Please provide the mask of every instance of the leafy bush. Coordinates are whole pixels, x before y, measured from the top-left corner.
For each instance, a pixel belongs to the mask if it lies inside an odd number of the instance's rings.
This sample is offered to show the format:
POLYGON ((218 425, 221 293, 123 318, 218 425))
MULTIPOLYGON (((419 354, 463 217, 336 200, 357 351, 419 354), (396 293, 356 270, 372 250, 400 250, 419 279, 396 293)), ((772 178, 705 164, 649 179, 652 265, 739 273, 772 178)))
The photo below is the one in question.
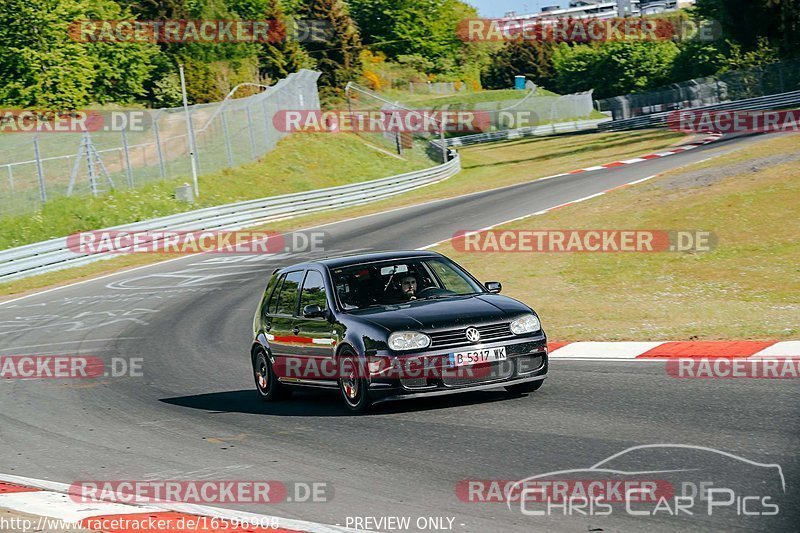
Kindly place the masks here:
POLYGON ((571 46, 565 43, 560 44, 556 49, 553 56, 553 63, 557 92, 570 93, 594 89, 596 98, 610 97, 654 88, 669 82, 673 64, 679 52, 678 46, 670 41, 614 41, 601 44, 571 46))

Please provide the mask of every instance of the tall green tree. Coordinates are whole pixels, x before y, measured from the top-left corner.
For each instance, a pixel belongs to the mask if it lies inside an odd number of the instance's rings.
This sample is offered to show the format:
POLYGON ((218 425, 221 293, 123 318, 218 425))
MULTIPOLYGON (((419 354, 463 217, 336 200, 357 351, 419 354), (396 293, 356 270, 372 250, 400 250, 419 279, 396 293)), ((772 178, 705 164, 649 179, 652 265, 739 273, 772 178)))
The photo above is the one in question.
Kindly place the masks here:
POLYGON ((285 15, 279 0, 268 0, 264 13, 265 18, 273 25, 270 42, 262 44, 259 53, 259 72, 262 77, 277 80, 301 69, 313 66, 313 62, 310 57, 301 47, 297 40, 299 36, 295 30, 295 22, 288 19, 285 15))
POLYGON ((361 41, 358 29, 350 15, 347 5, 341 0, 309 0, 300 9, 298 15, 310 23, 323 25, 324 33, 314 32, 314 37, 304 43, 305 50, 310 54, 316 65, 317 70, 322 72, 319 82, 320 86, 336 93, 340 93, 348 81, 356 79, 360 70, 359 57, 361 41))
POLYGON ((679 52, 678 46, 670 41, 614 41, 600 44, 584 45, 570 45, 563 42, 557 47, 553 56, 557 92, 568 93, 595 89, 594 97, 603 98, 651 89, 673 81, 670 77, 674 62, 679 52))
POLYGON ((697 0, 694 10, 700 17, 716 21, 720 24, 723 34, 723 38, 739 44, 746 50, 753 50, 759 47, 759 38, 766 38, 772 46, 778 48, 785 57, 800 55, 800 3, 796 0, 697 0))
POLYGON ((375 51, 383 52, 389 59, 395 59, 402 55, 416 55, 433 62, 435 72, 450 72, 458 65, 475 56, 474 43, 465 43, 459 38, 457 30, 460 21, 478 16, 474 8, 458 0, 350 0, 353 17, 358 24, 365 44, 375 51))
POLYGON ((37 2, 26 0, 5 0, 0 16, 0 101, 7 105, 65 110, 72 109, 94 102, 130 102, 143 96, 152 68, 152 59, 158 52, 157 48, 147 43, 91 43, 79 42, 70 36, 70 23, 79 20, 128 18, 128 13, 120 10, 119 5, 110 0, 41 0, 37 2))
POLYGON ((552 43, 519 40, 508 42, 500 49, 491 55, 488 67, 480 78, 485 88, 496 89, 506 89, 514 86, 514 79, 516 75, 523 75, 528 79, 539 85, 552 87, 553 82, 552 78, 554 73, 552 62, 554 47, 552 43))
MULTIPOLYGON (((245 42, 198 42, 192 43, 159 43, 162 54, 154 61, 155 71, 149 86, 151 100, 165 102, 171 99, 165 98, 177 75, 177 62, 185 65, 188 98, 192 102, 202 102, 217 101, 225 97, 232 87, 240 83, 256 81, 258 77, 258 45, 245 42)), ((233 20, 250 19, 264 19, 264 13, 269 4, 268 0, 117 0, 131 10, 135 18, 144 20, 183 19, 233 20)))

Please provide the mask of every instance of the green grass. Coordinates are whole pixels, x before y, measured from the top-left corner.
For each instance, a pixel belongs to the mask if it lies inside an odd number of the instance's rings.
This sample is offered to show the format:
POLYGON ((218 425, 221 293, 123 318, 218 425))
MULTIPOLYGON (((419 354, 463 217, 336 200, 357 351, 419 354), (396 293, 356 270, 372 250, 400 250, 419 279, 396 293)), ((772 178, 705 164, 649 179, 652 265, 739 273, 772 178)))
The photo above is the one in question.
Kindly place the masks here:
POLYGON ((800 220, 797 216, 800 182, 796 161, 757 163, 758 158, 800 152, 800 135, 787 135, 660 176, 654 180, 539 216, 520 220, 497 229, 598 229, 701 230, 715 233, 719 243, 713 251, 698 253, 481 253, 456 251, 450 242, 437 247, 482 279, 502 280, 505 293, 536 307, 551 338, 560 341, 584 340, 795 339, 800 335, 800 241, 800 220), (686 173, 702 173, 706 180, 694 181, 686 173))
MULTIPOLYGON (((380 94, 390 101, 397 101, 418 108, 426 106, 437 108, 444 105, 462 104, 466 105, 487 102, 509 101, 509 105, 515 101, 520 100, 527 95, 528 91, 511 90, 489 90, 473 92, 467 92, 444 95, 411 93, 411 92, 398 90, 382 91, 380 94)), ((557 94, 539 87, 537 96, 552 96, 557 94)))
POLYGON ((152 183, 132 190, 118 190, 99 197, 63 197, 51 200, 37 213, 0 218, 0 250, 84 231, 144 220, 199 208, 219 205, 239 201, 340 185, 388 176, 431 166, 435 163, 419 157, 409 160, 400 160, 369 147, 353 135, 298 134, 287 137, 279 143, 277 148, 259 161, 199 178, 200 198, 193 206, 174 199, 174 189, 190 179, 189 177, 152 183))
MULTIPOLYGON (((442 182, 371 204, 317 213, 270 224, 262 229, 281 231, 310 227, 424 202, 533 180, 550 175, 603 162, 614 161, 661 150, 685 138, 674 132, 645 130, 632 135, 628 132, 588 134, 542 138, 531 138, 515 141, 476 146, 460 150, 463 169, 460 173, 442 182)), ((78 280, 170 258, 166 255, 141 254, 125 256, 80 267, 32 277, 0 285, 0 295, 17 294, 78 280)), ((301 154, 287 153, 284 148, 300 149, 304 144, 282 144, 279 157, 296 159, 298 167, 302 169, 303 159, 301 154)), ((314 136, 299 136, 294 136, 299 143, 314 142, 314 136)), ((359 166, 343 161, 350 168, 359 166)), ((357 168, 358 175, 363 175, 363 168, 357 168)), ((390 175, 384 170, 380 175, 390 175)))

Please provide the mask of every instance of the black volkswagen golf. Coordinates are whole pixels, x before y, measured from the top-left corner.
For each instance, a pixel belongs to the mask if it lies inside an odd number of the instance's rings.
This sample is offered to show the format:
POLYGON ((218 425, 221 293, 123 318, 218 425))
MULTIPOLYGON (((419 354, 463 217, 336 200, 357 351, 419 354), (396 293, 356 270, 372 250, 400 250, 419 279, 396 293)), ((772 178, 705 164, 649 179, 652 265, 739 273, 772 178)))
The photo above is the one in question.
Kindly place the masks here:
POLYGON ((513 394, 533 392, 543 384, 548 368, 546 337, 536 313, 527 305, 500 294, 500 282, 481 283, 453 261, 438 253, 414 251, 366 254, 320 260, 278 269, 273 273, 254 318, 254 336, 251 357, 258 394, 265 402, 286 398, 293 387, 338 388, 347 407, 354 412, 364 412, 375 402, 504 387, 513 394))

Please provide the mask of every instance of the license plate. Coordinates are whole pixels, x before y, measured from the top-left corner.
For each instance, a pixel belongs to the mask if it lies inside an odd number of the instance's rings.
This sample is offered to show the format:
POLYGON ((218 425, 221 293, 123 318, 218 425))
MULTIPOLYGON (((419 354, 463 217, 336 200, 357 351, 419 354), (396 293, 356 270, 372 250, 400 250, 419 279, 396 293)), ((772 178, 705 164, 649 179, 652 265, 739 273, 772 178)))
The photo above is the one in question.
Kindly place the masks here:
POLYGON ((506 347, 493 348, 453 353, 449 355, 450 366, 461 366, 502 361, 507 360, 506 347))

